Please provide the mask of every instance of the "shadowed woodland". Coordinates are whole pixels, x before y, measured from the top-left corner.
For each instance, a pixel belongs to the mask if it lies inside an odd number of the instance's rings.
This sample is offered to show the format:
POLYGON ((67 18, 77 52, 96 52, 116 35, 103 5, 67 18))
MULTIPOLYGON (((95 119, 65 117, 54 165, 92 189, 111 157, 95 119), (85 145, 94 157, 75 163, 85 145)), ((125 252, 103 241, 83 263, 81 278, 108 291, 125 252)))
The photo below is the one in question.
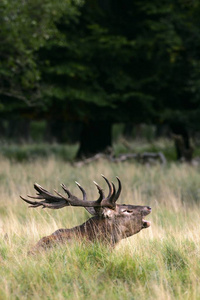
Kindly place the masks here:
POLYGON ((174 139, 178 159, 191 160, 193 149, 191 137, 195 147, 198 146, 200 107, 200 90, 199 73, 200 59, 199 54, 200 36, 199 1, 180 0, 173 4, 169 1, 117 1, 97 1, 65 0, 60 3, 54 0, 36 1, 10 1, 2 0, 0 6, 1 18, 0 22, 1 30, 0 61, 1 59, 0 78, 0 134, 2 142, 26 143, 43 142, 47 143, 70 144, 78 143, 76 158, 88 158, 113 146, 113 126, 122 125, 120 135, 130 140, 140 135, 141 124, 155 128, 153 138, 162 136, 174 139))

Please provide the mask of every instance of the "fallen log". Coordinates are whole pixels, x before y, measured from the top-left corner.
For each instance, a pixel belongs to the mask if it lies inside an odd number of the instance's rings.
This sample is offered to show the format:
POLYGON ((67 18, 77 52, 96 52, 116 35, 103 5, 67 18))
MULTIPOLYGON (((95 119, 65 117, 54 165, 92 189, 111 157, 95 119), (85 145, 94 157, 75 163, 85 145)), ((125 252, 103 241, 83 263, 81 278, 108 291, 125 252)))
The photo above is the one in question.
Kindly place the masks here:
POLYGON ((109 161, 114 163, 123 162, 129 160, 135 160, 140 163, 145 164, 154 164, 152 163, 158 162, 162 165, 165 165, 167 161, 163 153, 161 152, 156 153, 152 152, 146 152, 142 153, 129 153, 121 154, 118 156, 113 155, 109 155, 102 153, 97 153, 97 154, 93 156, 74 163, 75 166, 80 167, 82 166, 101 159, 105 159, 109 161))

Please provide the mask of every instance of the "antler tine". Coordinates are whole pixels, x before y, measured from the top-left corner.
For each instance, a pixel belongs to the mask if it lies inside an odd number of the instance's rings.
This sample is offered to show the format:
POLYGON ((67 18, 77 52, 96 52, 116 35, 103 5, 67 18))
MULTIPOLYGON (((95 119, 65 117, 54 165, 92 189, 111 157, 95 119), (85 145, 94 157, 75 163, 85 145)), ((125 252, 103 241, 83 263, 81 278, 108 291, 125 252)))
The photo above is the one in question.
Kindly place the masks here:
POLYGON ((75 182, 81 191, 83 195, 83 201, 87 201, 87 195, 85 191, 81 185, 77 182, 75 180, 75 182))
POLYGON ((109 192, 108 196, 104 199, 102 200, 102 204, 105 204, 102 206, 110 206, 113 210, 116 206, 115 201, 114 202, 115 192, 115 187, 113 183, 111 184, 109 180, 103 175, 102 176, 106 182, 109 188, 109 192))
POLYGON ((111 182, 113 188, 113 192, 111 196, 110 197, 110 201, 114 204, 115 204, 115 200, 116 190, 115 186, 113 182, 111 182))
POLYGON ((93 181, 97 188, 100 195, 98 200, 97 201, 101 202, 105 197, 104 192, 103 194, 103 189, 94 181, 93 181))
POLYGON ((102 174, 100 175, 103 177, 107 184, 109 188, 109 192, 107 197, 106 198, 106 199, 110 199, 110 198, 113 193, 113 187, 108 179, 102 174))
MULTIPOLYGON (((75 182, 81 191, 83 195, 83 201, 87 201, 87 195, 85 191, 81 185, 77 182, 75 180, 75 182)), ((96 212, 94 208, 92 207, 83 207, 92 215, 96 215, 96 212)))
POLYGON ((42 187, 42 186, 37 183, 34 183, 34 187, 36 191, 37 189, 39 195, 41 191, 49 193, 48 192, 48 191, 42 187))
POLYGON ((30 207, 37 207, 41 205, 40 202, 35 201, 31 201, 25 198, 20 195, 20 198, 27 203, 33 206, 30 207))
POLYGON ((71 192, 67 189, 66 185, 62 183, 63 184, 60 184, 64 191, 67 193, 68 197, 72 196, 71 195, 71 192))
POLYGON ((121 182, 118 176, 116 176, 116 178, 118 182, 118 189, 115 195, 114 199, 115 203, 118 199, 120 195, 122 188, 121 182))
POLYGON ((35 201, 31 201, 21 196, 20 197, 21 199, 27 203, 31 205, 28 206, 31 208, 35 208, 41 206, 43 207, 41 208, 57 209, 61 208, 65 206, 67 206, 70 204, 67 204, 65 200, 61 199, 58 203, 58 201, 53 202, 53 201, 44 200, 39 202, 35 201))

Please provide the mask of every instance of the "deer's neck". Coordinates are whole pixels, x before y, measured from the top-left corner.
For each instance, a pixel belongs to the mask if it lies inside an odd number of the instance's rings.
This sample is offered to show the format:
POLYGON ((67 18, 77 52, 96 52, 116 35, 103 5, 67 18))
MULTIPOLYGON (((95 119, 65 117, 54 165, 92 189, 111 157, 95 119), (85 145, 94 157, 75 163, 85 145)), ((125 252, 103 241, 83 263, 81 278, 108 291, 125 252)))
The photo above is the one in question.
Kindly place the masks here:
POLYGON ((103 218, 98 216, 97 217, 93 217, 91 218, 81 225, 73 228, 74 231, 79 233, 83 237, 92 241, 92 240, 96 240, 105 242, 110 244, 113 245, 120 241, 123 237, 123 234, 116 223, 111 220, 107 218, 103 218))

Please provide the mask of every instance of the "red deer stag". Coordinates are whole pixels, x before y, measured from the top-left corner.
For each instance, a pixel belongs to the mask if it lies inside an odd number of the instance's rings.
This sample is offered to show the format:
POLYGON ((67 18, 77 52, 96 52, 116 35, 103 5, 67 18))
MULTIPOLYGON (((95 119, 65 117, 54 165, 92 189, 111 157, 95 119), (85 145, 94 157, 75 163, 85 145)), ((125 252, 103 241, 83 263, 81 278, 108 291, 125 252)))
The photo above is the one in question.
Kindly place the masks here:
POLYGON ((68 206, 76 206, 83 207, 93 216, 81 225, 68 229, 59 229, 49 236, 42 238, 35 246, 34 250, 36 250, 48 248, 59 242, 63 243, 75 238, 84 239, 91 241, 99 241, 104 242, 113 246, 122 239, 133 235, 137 233, 141 230, 150 226, 150 222, 145 220, 144 216, 148 215, 151 211, 150 206, 139 206, 137 205, 115 204, 120 195, 121 191, 121 184, 120 179, 116 176, 118 183, 118 190, 116 191, 115 185, 108 180, 103 174, 102 176, 108 185, 109 191, 108 196, 105 198, 102 188, 94 181, 99 193, 99 198, 95 201, 88 201, 85 191, 78 182, 76 182, 83 195, 83 199, 80 199, 73 195, 71 193, 64 184, 60 184, 68 197, 66 197, 55 191, 57 196, 52 194, 35 182, 34 187, 37 192, 37 197, 27 196, 31 198, 40 200, 42 201, 31 201, 20 196, 20 197, 32 207, 42 206, 43 208, 58 209, 68 206))

